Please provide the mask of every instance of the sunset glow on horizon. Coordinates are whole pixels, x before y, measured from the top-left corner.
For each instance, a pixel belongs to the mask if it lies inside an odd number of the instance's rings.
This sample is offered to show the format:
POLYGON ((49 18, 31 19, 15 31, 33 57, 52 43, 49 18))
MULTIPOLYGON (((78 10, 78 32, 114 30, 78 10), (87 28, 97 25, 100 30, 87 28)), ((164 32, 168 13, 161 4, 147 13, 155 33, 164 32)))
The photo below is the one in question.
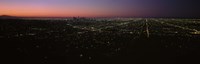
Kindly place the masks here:
POLYGON ((123 16, 178 16, 182 13, 189 12, 193 12, 189 10, 188 11, 178 12, 179 10, 183 10, 181 9, 175 9, 180 6, 173 6, 173 2, 172 4, 166 4, 170 2, 171 1, 152 0, 109 0, 0 0, 0 15, 10 15, 14 16, 33 17, 71 17, 75 16, 88 17, 104 17, 123 16))

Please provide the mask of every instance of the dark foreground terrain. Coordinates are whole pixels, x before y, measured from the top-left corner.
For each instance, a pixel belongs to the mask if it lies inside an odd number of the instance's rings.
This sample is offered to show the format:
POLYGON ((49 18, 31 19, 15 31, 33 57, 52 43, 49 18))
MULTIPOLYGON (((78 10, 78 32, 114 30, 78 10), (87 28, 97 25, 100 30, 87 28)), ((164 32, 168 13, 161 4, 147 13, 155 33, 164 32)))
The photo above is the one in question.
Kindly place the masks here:
POLYGON ((196 19, 156 19, 152 18, 144 19, 139 18, 131 19, 113 20, 99 19, 95 19, 73 18, 75 19, 61 20, 46 20, 14 19, 0 19, 0 41, 4 48, 8 54, 5 55, 9 63, 34 64, 184 64, 182 63, 191 64, 200 64, 200 20, 196 19))

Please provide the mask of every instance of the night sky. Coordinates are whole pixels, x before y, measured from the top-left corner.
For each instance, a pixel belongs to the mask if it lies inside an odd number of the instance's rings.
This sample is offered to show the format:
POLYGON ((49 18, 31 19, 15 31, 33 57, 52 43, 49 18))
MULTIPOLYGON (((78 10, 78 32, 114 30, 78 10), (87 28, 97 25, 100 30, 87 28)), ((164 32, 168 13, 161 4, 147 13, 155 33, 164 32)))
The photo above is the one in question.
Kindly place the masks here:
POLYGON ((200 17, 200 1, 190 0, 0 0, 0 15, 9 15, 16 16, 35 17, 72 17, 74 16, 89 17, 133 17, 137 16, 142 17, 200 17))

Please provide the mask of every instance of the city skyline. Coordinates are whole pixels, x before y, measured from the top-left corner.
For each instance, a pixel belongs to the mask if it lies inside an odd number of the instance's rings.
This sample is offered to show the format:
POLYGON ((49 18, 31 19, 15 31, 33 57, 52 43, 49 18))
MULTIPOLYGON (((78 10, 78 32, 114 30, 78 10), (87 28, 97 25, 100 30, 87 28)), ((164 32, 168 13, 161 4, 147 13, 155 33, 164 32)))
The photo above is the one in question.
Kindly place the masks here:
POLYGON ((197 8, 200 6, 200 5, 198 1, 180 0, 154 0, 0 0, 0 15, 23 16, 21 17, 72 17, 76 16, 85 17, 133 17, 137 16, 142 17, 200 17, 200 9, 197 8))

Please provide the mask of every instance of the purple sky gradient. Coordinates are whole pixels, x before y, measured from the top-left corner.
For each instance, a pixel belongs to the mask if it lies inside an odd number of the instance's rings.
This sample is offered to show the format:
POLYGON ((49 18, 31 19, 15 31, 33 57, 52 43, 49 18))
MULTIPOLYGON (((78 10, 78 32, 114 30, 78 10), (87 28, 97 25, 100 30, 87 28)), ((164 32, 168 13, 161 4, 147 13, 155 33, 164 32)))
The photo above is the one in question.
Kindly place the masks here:
POLYGON ((24 16, 47 16, 66 17, 77 16, 90 17, 94 17, 113 16, 129 16, 127 17, 136 16, 182 16, 200 16, 200 12, 199 14, 200 9, 198 8, 200 5, 198 1, 180 0, 0 0, 0 15, 5 15, 24 16))

